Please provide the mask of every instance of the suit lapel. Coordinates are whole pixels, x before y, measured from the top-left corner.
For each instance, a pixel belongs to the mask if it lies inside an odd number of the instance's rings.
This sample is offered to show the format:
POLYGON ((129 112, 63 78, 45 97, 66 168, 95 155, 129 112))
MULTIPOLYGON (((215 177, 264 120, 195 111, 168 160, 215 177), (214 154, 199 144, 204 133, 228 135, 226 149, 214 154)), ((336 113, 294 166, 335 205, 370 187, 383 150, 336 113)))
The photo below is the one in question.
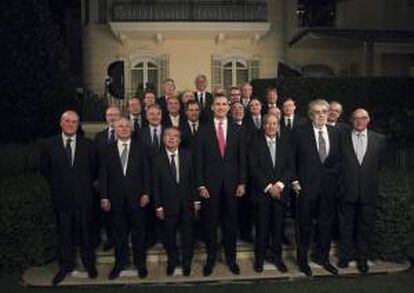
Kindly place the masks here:
POLYGON ((112 157, 113 155, 113 161, 116 166, 122 175, 123 177, 124 175, 121 161, 120 156, 117 145, 115 142, 114 144, 110 145, 111 151, 112 157))
POLYGON ((353 158, 355 162, 359 165, 359 163, 354 147, 352 139, 352 131, 351 131, 345 136, 347 137, 346 142, 350 151, 351 151, 352 155, 353 158))
POLYGON ((264 134, 261 134, 261 137, 263 148, 262 152, 263 151, 265 158, 265 162, 268 166, 266 167, 270 168, 273 172, 274 169, 272 161, 270 152, 266 138, 264 134))
POLYGON ((308 127, 309 140, 312 150, 313 148, 313 153, 315 157, 316 157, 319 162, 321 162, 319 155, 317 146, 316 141, 315 133, 314 132, 313 127, 311 124, 309 128, 308 127))
POLYGON ((374 147, 374 143, 372 134, 368 129, 367 132, 367 146, 366 151, 363 158, 361 166, 362 165, 365 163, 365 162, 370 153, 372 153, 373 147, 374 147))

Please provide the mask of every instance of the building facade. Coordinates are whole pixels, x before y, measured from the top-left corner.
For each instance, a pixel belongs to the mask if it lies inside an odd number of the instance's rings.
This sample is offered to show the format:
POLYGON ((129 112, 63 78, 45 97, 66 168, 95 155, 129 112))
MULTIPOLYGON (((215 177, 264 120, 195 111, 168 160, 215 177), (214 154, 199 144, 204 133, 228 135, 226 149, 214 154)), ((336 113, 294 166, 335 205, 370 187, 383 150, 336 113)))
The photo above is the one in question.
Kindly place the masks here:
POLYGON ((294 0, 246 0, 242 1, 210 0, 134 0, 82 0, 83 87, 89 91, 98 94, 104 94, 106 81, 114 82, 122 87, 121 96, 127 97, 140 92, 147 86, 153 87, 159 92, 162 80, 173 77, 179 90, 194 89, 194 77, 199 74, 205 74, 209 81, 209 88, 236 86, 256 78, 273 78, 282 75, 280 63, 305 76, 414 76, 414 17, 414 0, 326 0, 316 1, 294 0))

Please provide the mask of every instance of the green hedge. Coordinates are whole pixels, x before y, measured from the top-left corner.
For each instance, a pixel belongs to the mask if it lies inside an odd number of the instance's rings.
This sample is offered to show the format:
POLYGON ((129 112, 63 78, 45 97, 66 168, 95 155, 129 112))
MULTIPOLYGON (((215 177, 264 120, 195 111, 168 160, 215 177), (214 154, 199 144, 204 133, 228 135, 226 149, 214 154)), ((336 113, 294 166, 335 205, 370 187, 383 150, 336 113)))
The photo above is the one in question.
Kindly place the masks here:
POLYGON ((8 272, 21 269, 30 265, 40 265, 53 258, 55 254, 55 246, 56 242, 55 231, 55 218, 51 204, 49 188, 45 180, 39 174, 24 174, 2 180, 0 186, 0 272, 8 272))
POLYGON ((385 169, 382 173, 380 185, 380 198, 377 211, 377 217, 373 241, 373 246, 372 257, 385 260, 402 261, 408 256, 414 256, 414 190, 411 185, 414 181, 414 170, 407 170, 385 169))

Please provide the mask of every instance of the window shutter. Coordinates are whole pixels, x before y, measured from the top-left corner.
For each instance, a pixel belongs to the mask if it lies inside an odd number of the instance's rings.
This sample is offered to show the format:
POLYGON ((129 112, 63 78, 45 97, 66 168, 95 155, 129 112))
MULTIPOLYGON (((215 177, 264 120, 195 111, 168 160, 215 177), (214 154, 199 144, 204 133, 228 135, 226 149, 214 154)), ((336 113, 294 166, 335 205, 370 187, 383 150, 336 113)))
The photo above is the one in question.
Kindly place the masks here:
POLYGON ((163 54, 165 55, 160 56, 159 61, 159 74, 158 89, 157 89, 159 94, 161 91, 160 87, 163 81, 168 78, 170 77, 170 68, 169 55, 167 54, 163 54))
POLYGON ((222 64, 220 56, 212 55, 211 60, 211 82, 212 92, 215 88, 219 87, 222 87, 222 64))
POLYGON ((260 61, 258 57, 255 57, 248 61, 249 75, 249 81, 260 78, 260 61))

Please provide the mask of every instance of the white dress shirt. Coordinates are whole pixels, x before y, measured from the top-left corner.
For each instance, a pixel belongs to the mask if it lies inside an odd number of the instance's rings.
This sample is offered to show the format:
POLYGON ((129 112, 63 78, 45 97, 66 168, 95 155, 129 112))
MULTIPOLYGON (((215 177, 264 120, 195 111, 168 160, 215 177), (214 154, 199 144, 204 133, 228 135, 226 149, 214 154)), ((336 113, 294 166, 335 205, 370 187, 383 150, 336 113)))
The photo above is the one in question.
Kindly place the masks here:
POLYGON ((126 144, 127 150, 127 156, 125 166, 120 166, 123 167, 123 173, 125 176, 128 165, 129 156, 131 149, 130 150, 131 143, 131 139, 129 139, 125 141, 117 140, 117 145, 119 156, 121 159, 121 155, 124 149, 124 144, 126 144))
POLYGON ((151 142, 152 142, 154 131, 154 129, 156 129, 157 139, 158 137, 158 141, 161 145, 161 136, 162 128, 161 124, 157 126, 150 125, 150 134, 151 142))
POLYGON ((293 125, 294 121, 294 115, 293 115, 289 117, 288 116, 284 116, 284 124, 287 128, 288 124, 288 120, 290 119, 291 126, 293 129, 294 123, 293 125))
POLYGON ((319 135, 319 131, 322 131, 322 137, 324 138, 326 147, 326 153, 327 157, 329 155, 330 147, 330 142, 328 132, 326 125, 325 125, 320 129, 316 127, 314 124, 313 128, 317 149, 319 153, 319 140, 318 142, 319 135))
POLYGON ((355 130, 352 130, 352 141, 354 149, 354 151, 357 156, 359 163, 362 164, 364 158, 366 153, 368 141, 368 132, 366 128, 364 131, 359 132, 355 130), (359 139, 363 140, 362 141, 362 145, 360 146, 359 143, 359 139), (359 148, 361 147, 361 151, 359 148), (357 136, 360 135, 360 137, 357 136), (358 153, 361 152, 361 154, 358 153), (360 158, 359 156, 360 154, 360 158))
POLYGON ((189 128, 190 126, 191 133, 193 133, 193 124, 195 124, 195 130, 198 131, 199 126, 199 122, 198 120, 194 122, 193 122, 189 120, 187 120, 188 122, 189 128))
POLYGON ((71 147, 71 160, 72 158, 71 164, 73 167, 74 158, 75 160, 76 142, 76 134, 72 135, 74 136, 69 136, 64 133, 62 133, 62 139, 64 148, 66 148, 67 140, 67 139, 71 139, 70 145, 71 147))
MULTIPOLYGON (((275 182, 277 183, 271 183, 266 186, 264 190, 265 193, 269 192, 268 191, 273 185, 274 184, 278 185, 281 189, 283 191, 285 184, 283 182, 279 181, 275 182)), ((275 144, 275 150, 277 150, 276 136, 272 138, 266 135, 265 134, 266 142, 269 149, 270 144, 273 143, 275 144)), ((277 161, 277 158, 276 159, 277 161)))
POLYGON ((175 116, 169 115, 172 125, 172 126, 177 127, 179 127, 180 117, 180 115, 175 116))

